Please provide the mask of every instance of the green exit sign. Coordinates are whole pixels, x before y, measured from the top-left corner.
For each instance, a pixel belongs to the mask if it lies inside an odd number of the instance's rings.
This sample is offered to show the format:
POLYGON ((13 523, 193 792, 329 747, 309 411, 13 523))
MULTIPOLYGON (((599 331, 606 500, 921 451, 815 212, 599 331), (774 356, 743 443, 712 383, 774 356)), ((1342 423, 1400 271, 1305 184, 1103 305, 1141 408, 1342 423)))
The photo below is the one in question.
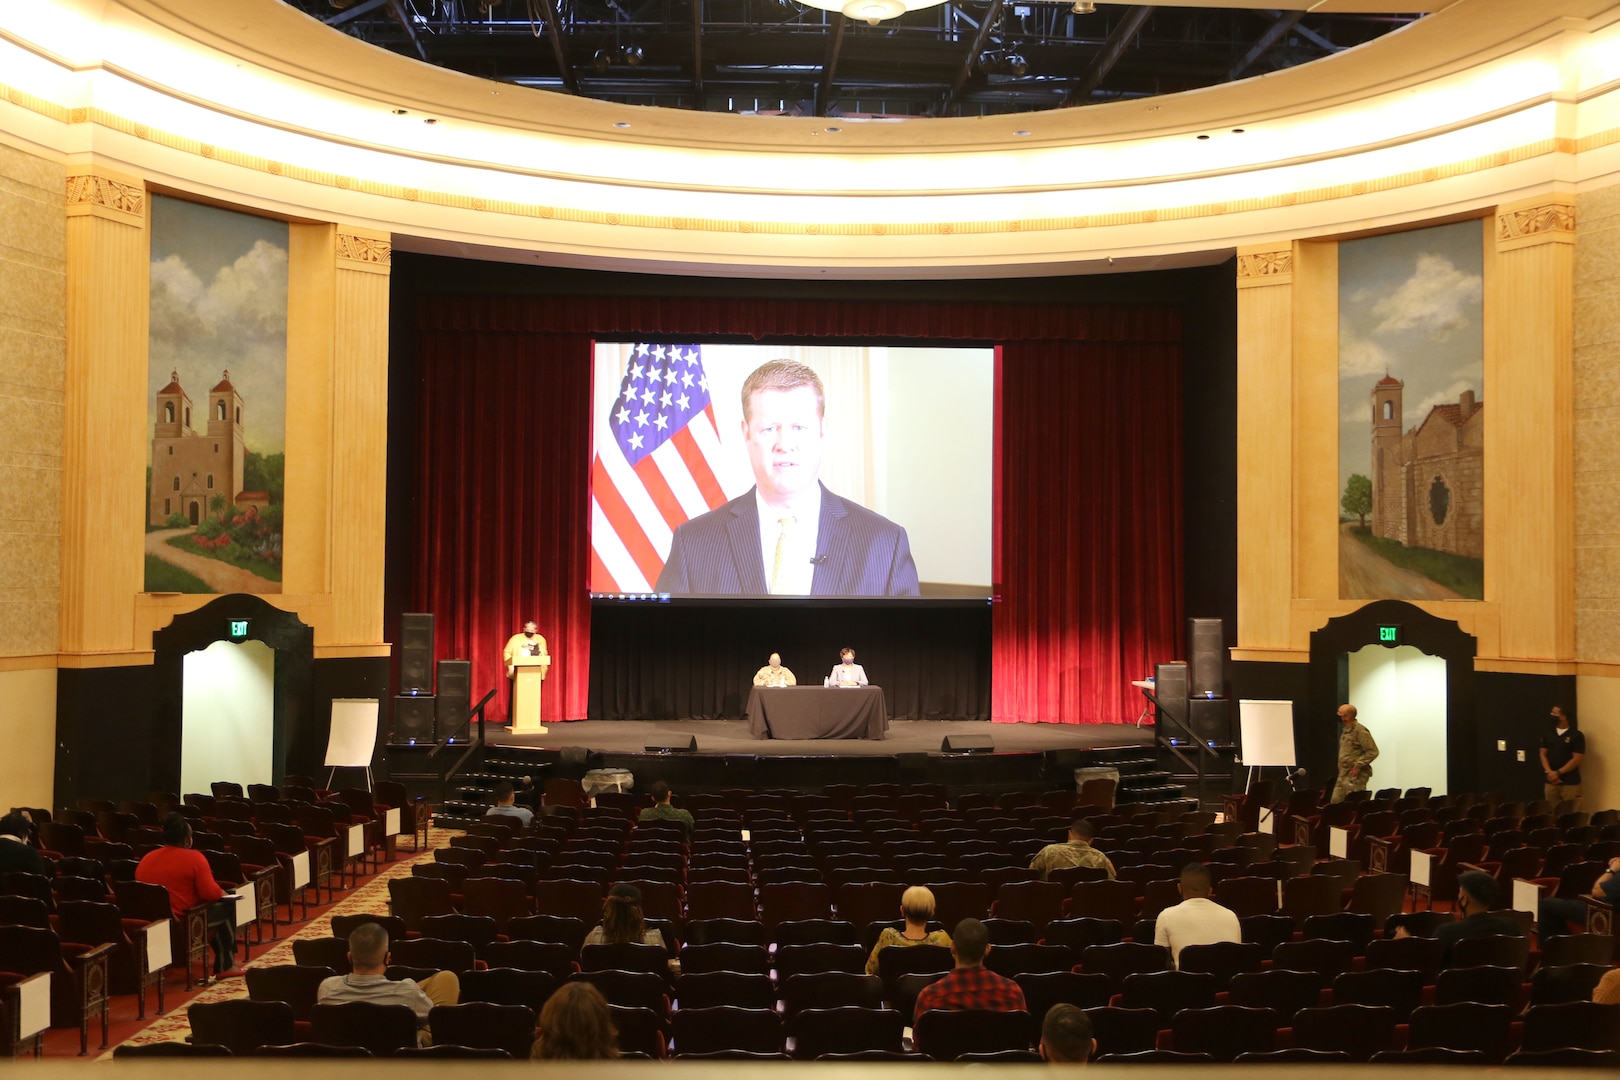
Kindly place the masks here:
POLYGON ((229 620, 229 633, 231 638, 236 639, 244 638, 248 635, 249 629, 249 625, 248 620, 229 620))
POLYGON ((1400 625, 1380 625, 1378 629, 1378 639, 1381 644, 1392 646, 1400 644, 1400 625))

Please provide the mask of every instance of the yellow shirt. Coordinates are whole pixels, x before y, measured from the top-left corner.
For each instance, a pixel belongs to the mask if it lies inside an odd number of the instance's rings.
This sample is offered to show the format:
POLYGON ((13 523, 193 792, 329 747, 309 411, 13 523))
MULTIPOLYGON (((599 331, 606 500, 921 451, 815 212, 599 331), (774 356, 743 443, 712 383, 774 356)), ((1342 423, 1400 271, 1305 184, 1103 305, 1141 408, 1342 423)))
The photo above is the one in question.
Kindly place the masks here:
POLYGON ((506 673, 509 678, 514 675, 514 660, 518 655, 529 652, 534 646, 538 646, 538 656, 548 657, 547 647, 545 638, 539 634, 531 635, 520 633, 510 638, 503 651, 503 657, 506 668, 506 673))

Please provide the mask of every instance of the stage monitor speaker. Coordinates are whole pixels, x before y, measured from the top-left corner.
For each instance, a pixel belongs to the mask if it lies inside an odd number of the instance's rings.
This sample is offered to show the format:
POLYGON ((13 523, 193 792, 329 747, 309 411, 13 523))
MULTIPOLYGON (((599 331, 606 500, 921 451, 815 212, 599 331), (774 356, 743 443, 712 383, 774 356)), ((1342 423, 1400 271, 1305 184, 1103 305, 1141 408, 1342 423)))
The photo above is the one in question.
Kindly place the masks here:
POLYGON ((401 742, 430 743, 436 741, 435 726, 435 699, 429 695, 399 695, 394 698, 393 721, 393 741, 401 742))
POLYGON ((695 736, 681 737, 667 736, 651 738, 644 746, 644 750, 648 752, 667 753, 682 753, 695 752, 697 748, 697 741, 695 736))
POLYGON ((470 660, 440 660, 437 665, 435 708, 438 730, 448 737, 457 733, 465 726, 470 708, 470 660))
POLYGON ((989 736, 956 735, 944 737, 941 748, 942 753, 989 753, 994 751, 993 739, 989 736))
POLYGON ((401 617, 400 642, 400 690, 405 691, 432 692, 432 660, 434 648, 434 616, 430 613, 403 613, 401 617))
POLYGON ((1188 702, 1190 725, 1199 740, 1205 744, 1228 745, 1232 744, 1232 732, 1230 702, 1222 698, 1209 699, 1193 698, 1188 702))
POLYGON ((1224 635, 1223 623, 1220 618, 1188 617, 1187 622, 1188 698, 1225 697, 1224 635))
MULTIPOLYGON (((1155 664, 1155 685, 1153 693, 1158 703, 1159 710, 1184 723, 1187 719, 1186 704, 1188 696, 1187 687, 1187 664, 1180 662, 1155 664)), ((1181 733, 1179 727, 1168 727, 1160 734, 1177 735, 1181 733)))

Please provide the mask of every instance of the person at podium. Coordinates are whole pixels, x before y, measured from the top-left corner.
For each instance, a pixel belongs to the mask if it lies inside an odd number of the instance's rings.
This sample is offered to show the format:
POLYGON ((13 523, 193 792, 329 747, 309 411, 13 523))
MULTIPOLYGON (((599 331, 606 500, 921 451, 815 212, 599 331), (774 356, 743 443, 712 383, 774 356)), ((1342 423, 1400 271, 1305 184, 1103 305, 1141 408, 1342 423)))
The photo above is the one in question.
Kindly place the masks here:
POLYGON ((769 657, 768 664, 757 671, 752 682, 759 687, 789 687, 796 686, 796 679, 793 673, 782 665, 780 655, 773 652, 769 657))
POLYGON ((519 655, 536 656, 548 656, 546 639, 537 633, 537 622, 530 620, 524 623, 522 632, 511 637, 506 644, 503 654, 507 677, 511 679, 515 673, 515 660, 519 655))
POLYGON ((841 662, 833 667, 828 679, 828 685, 843 687, 863 687, 868 685, 868 679, 862 666, 855 663, 855 651, 846 647, 840 652, 841 662))

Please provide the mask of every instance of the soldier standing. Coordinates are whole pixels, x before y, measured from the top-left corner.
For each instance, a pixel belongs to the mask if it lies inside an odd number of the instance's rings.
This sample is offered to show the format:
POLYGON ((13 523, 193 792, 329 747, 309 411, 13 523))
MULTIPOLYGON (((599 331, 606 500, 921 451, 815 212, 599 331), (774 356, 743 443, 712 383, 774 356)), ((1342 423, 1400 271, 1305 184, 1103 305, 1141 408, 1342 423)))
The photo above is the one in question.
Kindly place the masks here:
POLYGON ((1342 802, 1351 792, 1365 790, 1372 772, 1371 762, 1378 757, 1379 750, 1369 730, 1357 721, 1357 711, 1354 705, 1344 704, 1336 711, 1343 725, 1339 744, 1337 781, 1330 802, 1342 802))

